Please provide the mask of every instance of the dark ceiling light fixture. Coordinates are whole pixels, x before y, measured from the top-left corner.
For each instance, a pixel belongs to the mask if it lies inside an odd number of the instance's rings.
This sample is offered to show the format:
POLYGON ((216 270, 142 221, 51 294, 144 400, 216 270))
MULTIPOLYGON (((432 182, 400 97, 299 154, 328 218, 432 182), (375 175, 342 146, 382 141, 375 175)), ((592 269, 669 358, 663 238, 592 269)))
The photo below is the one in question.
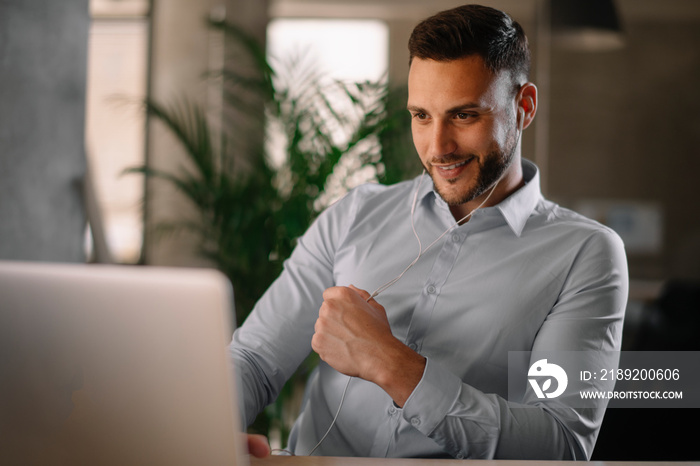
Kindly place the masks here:
POLYGON ((614 0, 551 0, 552 44, 557 47, 580 51, 605 51, 618 49, 624 46, 624 39, 614 0))

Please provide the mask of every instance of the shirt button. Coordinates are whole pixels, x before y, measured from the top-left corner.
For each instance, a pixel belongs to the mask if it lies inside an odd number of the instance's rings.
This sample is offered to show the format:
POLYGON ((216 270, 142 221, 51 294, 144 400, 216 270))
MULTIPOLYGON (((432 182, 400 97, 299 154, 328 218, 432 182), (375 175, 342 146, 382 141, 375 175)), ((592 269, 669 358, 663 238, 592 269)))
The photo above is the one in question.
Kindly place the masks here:
POLYGON ((429 294, 434 294, 436 291, 436 287, 432 285, 429 285, 427 288, 428 295, 429 294))
POLYGON ((412 418, 410 422, 411 422, 412 426, 416 427, 420 425, 420 419, 416 417, 415 417, 413 418, 412 418))
POLYGON ((388 410, 388 411, 390 415, 394 415, 395 414, 397 410, 396 409, 394 406, 391 406, 388 410))
POLYGON ((456 459, 464 459, 464 455, 460 453, 456 455, 456 459))
POLYGON ((408 345, 411 350, 416 351, 417 349, 417 344, 415 343, 411 343, 408 345))
POLYGON ((453 242, 455 242, 456 243, 461 241, 461 236, 458 234, 453 234, 451 238, 453 242))

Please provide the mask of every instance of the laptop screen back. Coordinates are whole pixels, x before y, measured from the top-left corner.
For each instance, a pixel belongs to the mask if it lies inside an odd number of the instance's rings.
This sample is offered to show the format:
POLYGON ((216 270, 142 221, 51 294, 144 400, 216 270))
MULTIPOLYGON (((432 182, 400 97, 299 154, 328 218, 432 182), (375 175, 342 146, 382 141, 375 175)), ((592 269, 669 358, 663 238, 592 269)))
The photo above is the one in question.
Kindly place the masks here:
POLYGON ((141 267, 0 262, 0 458, 15 460, 6 464, 178 465, 205 464, 243 465, 246 461, 239 430, 232 371, 225 351, 232 332, 232 289, 225 277, 214 270, 141 267))

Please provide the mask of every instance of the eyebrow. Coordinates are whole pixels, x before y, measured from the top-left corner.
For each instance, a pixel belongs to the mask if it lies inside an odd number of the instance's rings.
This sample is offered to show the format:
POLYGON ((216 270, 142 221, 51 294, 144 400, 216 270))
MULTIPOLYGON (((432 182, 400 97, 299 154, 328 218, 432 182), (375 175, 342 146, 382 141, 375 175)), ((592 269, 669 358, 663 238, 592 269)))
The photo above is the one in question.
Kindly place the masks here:
MULTIPOLYGON (((461 104, 448 109, 445 112, 445 114, 450 114, 457 113, 461 111, 479 109, 484 107, 476 103, 472 102, 467 103, 461 104)), ((426 110, 421 107, 413 105, 408 105, 407 110, 411 112, 428 113, 426 110)))
POLYGON ((411 105, 407 105, 407 109, 409 112, 426 113, 426 111, 422 108, 417 106, 411 105))

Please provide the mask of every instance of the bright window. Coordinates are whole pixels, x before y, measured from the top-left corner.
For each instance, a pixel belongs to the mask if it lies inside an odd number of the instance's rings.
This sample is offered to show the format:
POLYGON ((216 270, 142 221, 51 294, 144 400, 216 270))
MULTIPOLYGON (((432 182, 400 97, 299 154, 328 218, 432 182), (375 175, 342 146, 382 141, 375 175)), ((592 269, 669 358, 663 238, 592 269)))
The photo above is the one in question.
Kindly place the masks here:
MULTIPOLYGON (((144 183, 141 175, 121 175, 125 168, 143 165, 144 159, 145 117, 141 103, 146 95, 147 57, 148 44, 147 1, 133 0, 122 1, 92 0, 91 5, 92 18, 89 41, 86 117, 86 150, 98 207, 104 228, 104 234, 108 249, 114 261, 121 263, 136 263, 141 253, 143 233, 142 203, 144 192, 144 183)), ((88 231, 86 248, 89 256, 93 254, 92 238, 88 231)))
MULTIPOLYGON (((388 26, 380 20, 346 19, 275 19, 269 24, 267 32, 267 45, 269 58, 273 67, 280 66, 293 60, 300 61, 299 66, 308 66, 323 75, 327 83, 336 80, 348 83, 371 82, 379 82, 386 79, 388 64, 388 26)), ((340 162, 326 187, 325 193, 316 208, 322 208, 344 194, 347 189, 362 183, 376 179, 376 173, 372 167, 358 170, 359 163, 357 159, 350 156, 340 162)), ((277 163, 285 159, 284 142, 268 129, 268 151, 277 163)), ((336 109, 344 111, 343 103, 348 101, 340 96, 336 96, 331 92, 326 96, 336 109)), ((378 144, 373 148, 368 147, 367 150, 377 150, 378 144)))

